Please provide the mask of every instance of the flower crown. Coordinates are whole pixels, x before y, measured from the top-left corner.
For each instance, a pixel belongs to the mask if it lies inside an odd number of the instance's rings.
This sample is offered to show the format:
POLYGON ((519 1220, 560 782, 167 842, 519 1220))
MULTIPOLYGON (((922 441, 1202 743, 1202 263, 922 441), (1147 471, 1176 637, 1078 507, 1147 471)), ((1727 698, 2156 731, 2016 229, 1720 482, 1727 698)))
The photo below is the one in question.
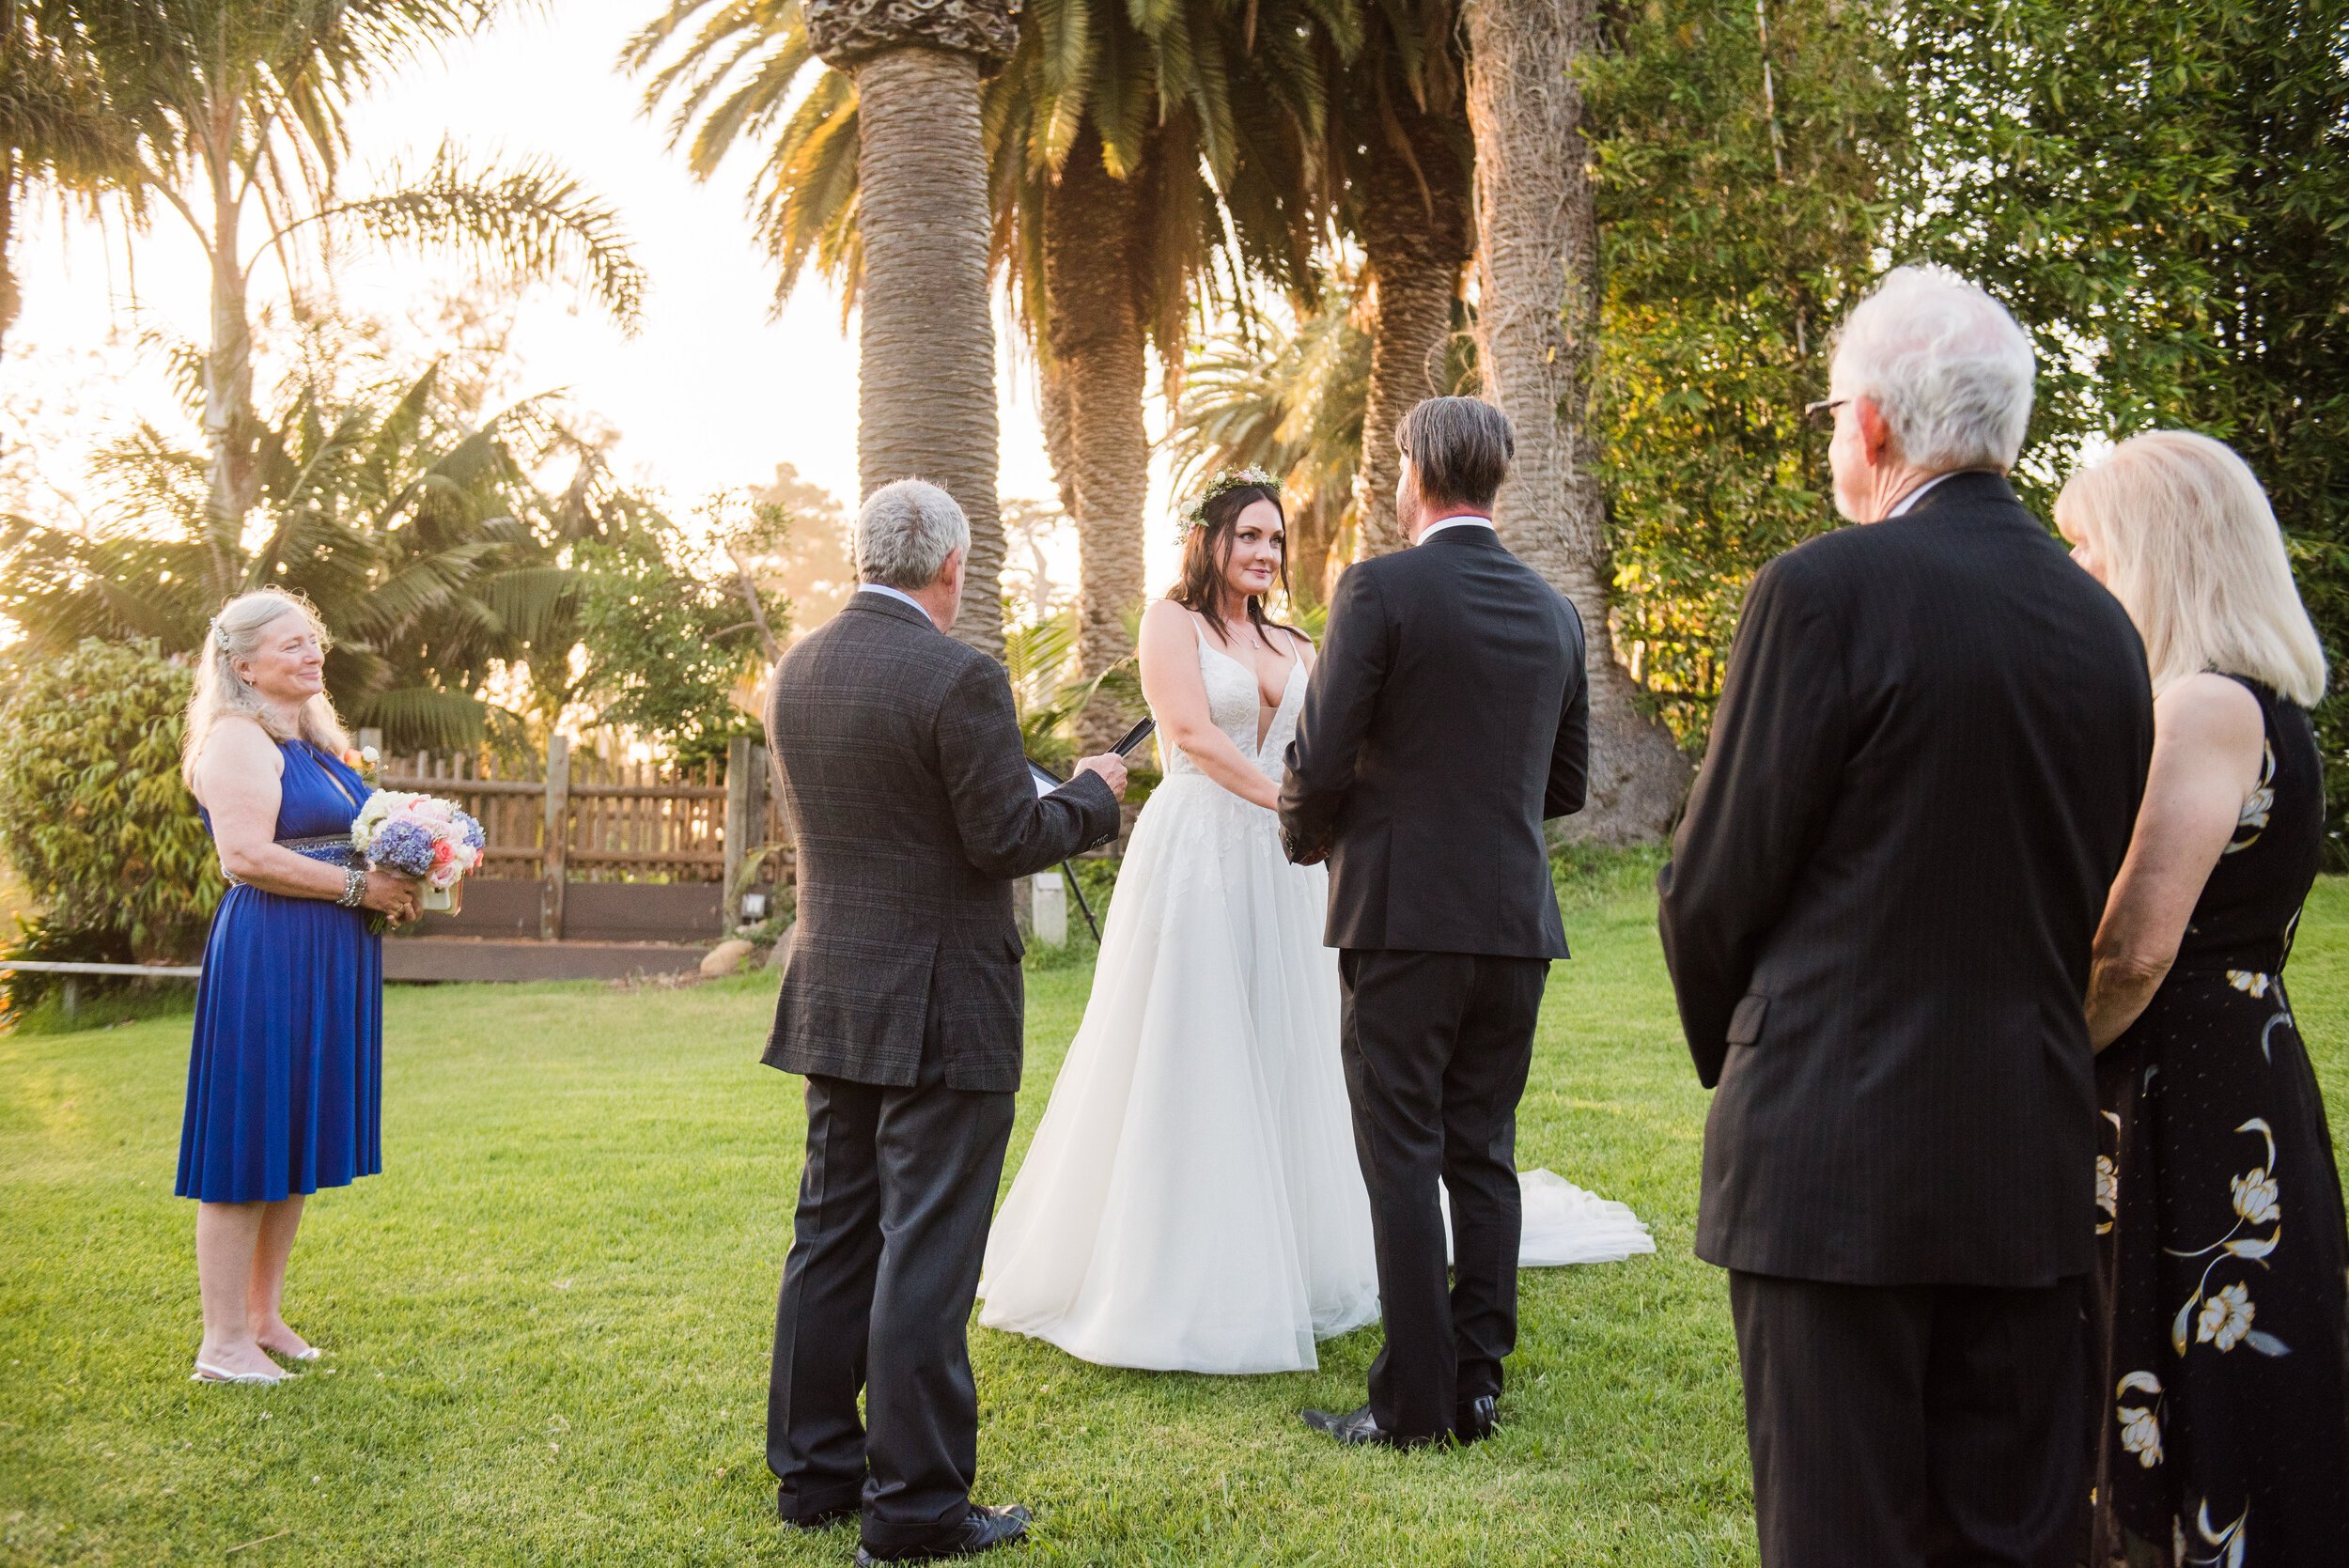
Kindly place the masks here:
POLYGON ((1205 526, 1206 506, 1221 496, 1242 488, 1262 488, 1279 495, 1282 489, 1280 480, 1261 467, 1251 466, 1243 468, 1222 471, 1215 475, 1182 515, 1178 542, 1187 539, 1191 529, 1205 526))

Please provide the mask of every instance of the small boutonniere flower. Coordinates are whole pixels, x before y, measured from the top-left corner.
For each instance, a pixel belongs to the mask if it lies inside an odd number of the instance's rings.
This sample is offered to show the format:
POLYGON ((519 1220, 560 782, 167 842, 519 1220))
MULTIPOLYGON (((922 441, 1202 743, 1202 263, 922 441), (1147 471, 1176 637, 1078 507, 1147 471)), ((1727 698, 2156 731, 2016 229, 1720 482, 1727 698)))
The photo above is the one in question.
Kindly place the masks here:
POLYGON ((372 784, 380 768, 381 754, 378 747, 367 746, 359 748, 346 748, 340 759, 372 784))

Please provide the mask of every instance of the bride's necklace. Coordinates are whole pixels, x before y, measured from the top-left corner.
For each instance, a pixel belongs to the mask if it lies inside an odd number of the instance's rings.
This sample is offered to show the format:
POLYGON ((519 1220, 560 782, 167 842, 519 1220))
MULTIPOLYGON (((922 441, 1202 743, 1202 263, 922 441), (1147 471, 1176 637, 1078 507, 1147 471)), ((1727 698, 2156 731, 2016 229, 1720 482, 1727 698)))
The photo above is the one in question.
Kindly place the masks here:
POLYGON ((1270 652, 1274 651, 1253 621, 1244 614, 1237 620, 1223 616, 1221 623, 1226 634, 1227 640, 1247 646, 1252 654, 1257 651, 1270 652))

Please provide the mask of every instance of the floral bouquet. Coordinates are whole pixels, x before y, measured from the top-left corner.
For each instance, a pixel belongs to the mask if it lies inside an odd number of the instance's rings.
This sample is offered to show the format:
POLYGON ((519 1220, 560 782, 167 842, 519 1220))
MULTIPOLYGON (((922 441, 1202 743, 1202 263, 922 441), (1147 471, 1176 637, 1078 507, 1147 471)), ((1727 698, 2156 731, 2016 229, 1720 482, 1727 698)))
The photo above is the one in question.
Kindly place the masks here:
POLYGON ((452 803, 435 796, 377 789, 366 800, 351 827, 352 845, 371 866, 423 880, 421 906, 426 910, 447 911, 454 907, 453 892, 463 877, 481 864, 486 837, 479 821, 452 803))

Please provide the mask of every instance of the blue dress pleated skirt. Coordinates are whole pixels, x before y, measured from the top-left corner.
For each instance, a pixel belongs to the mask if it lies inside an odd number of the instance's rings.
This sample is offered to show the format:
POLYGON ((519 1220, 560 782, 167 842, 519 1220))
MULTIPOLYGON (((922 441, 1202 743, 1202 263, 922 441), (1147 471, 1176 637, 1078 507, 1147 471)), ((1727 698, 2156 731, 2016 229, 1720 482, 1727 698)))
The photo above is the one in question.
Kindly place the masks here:
MULTIPOLYGON (((206 1203, 268 1202, 343 1185, 381 1171, 381 939, 368 929, 368 912, 237 885, 226 893, 210 925, 199 982, 176 1192, 206 1203)), ((285 766, 276 839, 290 843, 346 833, 369 790, 361 776, 324 751, 298 741, 280 743, 285 766)), ((315 858, 331 859, 332 849, 303 848, 315 858)))

